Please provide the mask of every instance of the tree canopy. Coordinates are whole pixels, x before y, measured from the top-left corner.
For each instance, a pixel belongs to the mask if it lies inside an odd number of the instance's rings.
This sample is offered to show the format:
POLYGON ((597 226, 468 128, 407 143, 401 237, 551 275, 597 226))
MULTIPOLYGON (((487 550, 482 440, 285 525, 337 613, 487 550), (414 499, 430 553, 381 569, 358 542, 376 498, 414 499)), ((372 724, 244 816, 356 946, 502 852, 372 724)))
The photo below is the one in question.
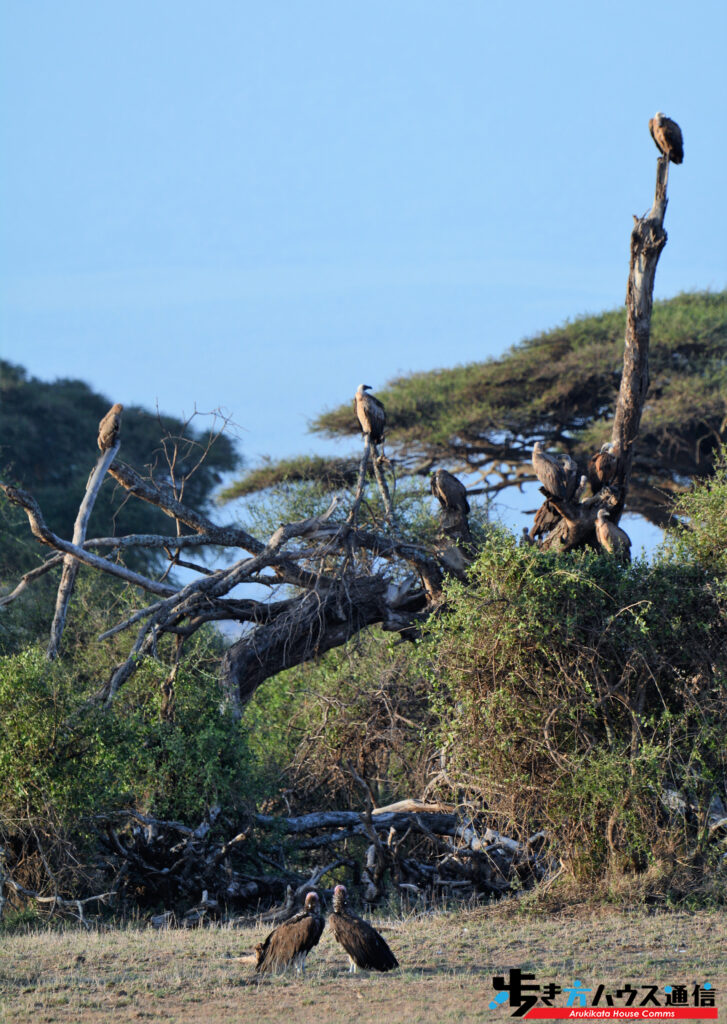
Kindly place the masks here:
MULTIPOLYGON (((387 409, 387 445, 400 473, 426 472, 435 464, 449 464, 455 471, 478 473, 484 491, 490 494, 533 478, 529 462, 533 443, 538 438, 578 459, 583 465, 609 436, 621 379, 626 309, 580 318, 525 340, 497 359, 399 377, 377 392, 387 409)), ((691 478, 711 473, 716 448, 727 421, 727 291, 687 293, 654 304, 650 352, 651 386, 641 422, 627 506, 661 526, 669 517, 667 496, 682 491, 691 478)), ((345 460, 311 459, 305 456, 253 469, 223 493, 228 500, 284 481, 313 478, 334 487, 352 472, 345 460)), ((313 431, 335 439, 357 434, 359 429, 350 402, 323 413, 312 424, 313 431)))

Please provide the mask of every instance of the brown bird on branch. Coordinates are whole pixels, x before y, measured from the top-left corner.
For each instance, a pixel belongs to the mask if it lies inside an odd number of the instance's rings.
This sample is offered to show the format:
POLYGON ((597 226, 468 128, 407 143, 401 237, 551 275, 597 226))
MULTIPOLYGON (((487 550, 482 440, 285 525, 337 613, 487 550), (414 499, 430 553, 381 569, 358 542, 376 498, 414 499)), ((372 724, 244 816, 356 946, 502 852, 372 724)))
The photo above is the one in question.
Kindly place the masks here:
POLYGON ((347 908, 346 891, 345 886, 339 884, 335 887, 333 895, 333 912, 329 917, 329 925, 337 941, 341 944, 348 955, 350 964, 349 973, 356 973, 358 968, 386 972, 399 966, 397 959, 382 936, 368 923, 350 912, 347 908))
POLYGON ((658 111, 653 119, 649 119, 649 130, 658 148, 672 163, 679 164, 683 162, 684 153, 682 132, 678 124, 658 111))
POLYGON ((103 452, 108 450, 114 446, 119 436, 121 424, 121 413, 123 410, 123 405, 119 403, 115 403, 102 419, 99 424, 97 443, 100 450, 103 452))
POLYGON ((386 415, 384 405, 375 397, 366 393, 372 388, 368 385, 362 384, 358 387, 354 400, 354 409, 363 433, 370 436, 372 445, 378 445, 384 441, 385 433, 386 415))
POLYGON ((571 501, 578 486, 579 478, 578 466, 574 459, 568 455, 552 456, 545 452, 543 444, 539 441, 533 446, 532 461, 533 468, 548 497, 553 497, 571 501))
POLYGON ((608 511, 602 508, 598 511, 595 527, 597 540, 602 548, 611 554, 623 559, 627 563, 631 561, 631 540, 625 532, 610 520, 608 511))
POLYGON ((306 896, 303 910, 280 925, 269 934, 263 943, 256 946, 257 962, 255 969, 256 973, 265 973, 285 970, 293 962, 297 974, 303 974, 306 956, 319 941, 324 928, 325 922, 320 910, 320 902, 317 893, 309 892, 306 896))
POLYGON ((439 469, 430 475, 430 491, 439 501, 443 509, 459 511, 465 515, 469 514, 470 508, 467 498, 467 489, 455 476, 444 469, 439 469))
POLYGON ((600 451, 590 458, 587 466, 588 478, 593 495, 595 494, 614 480, 618 467, 618 458, 613 454, 614 444, 610 442, 601 447, 600 451))

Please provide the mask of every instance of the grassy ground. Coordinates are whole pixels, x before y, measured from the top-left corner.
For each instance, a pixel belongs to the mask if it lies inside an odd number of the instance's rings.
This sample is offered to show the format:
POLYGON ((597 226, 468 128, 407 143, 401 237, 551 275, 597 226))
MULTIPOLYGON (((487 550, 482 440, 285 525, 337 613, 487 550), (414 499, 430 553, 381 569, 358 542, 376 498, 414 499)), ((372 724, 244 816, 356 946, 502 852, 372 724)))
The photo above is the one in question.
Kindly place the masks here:
POLYGON ((240 1021, 333 1024, 358 1020, 364 1024, 508 1020, 510 1008, 488 1008, 493 995, 492 976, 517 967, 535 974, 538 984, 553 981, 565 986, 579 978, 586 986, 602 983, 616 987, 629 980, 635 985, 713 982, 722 1018, 727 1014, 727 912, 672 913, 583 909, 547 915, 524 914, 515 903, 490 909, 377 922, 403 967, 389 975, 348 975, 345 955, 327 930, 309 959, 303 981, 286 974, 258 982, 241 956, 251 951, 268 929, 207 928, 190 931, 116 930, 104 932, 64 931, 11 936, 0 939, 0 1023, 15 1024, 32 1020, 36 1024, 138 1021, 199 1022, 218 1024, 240 1021))

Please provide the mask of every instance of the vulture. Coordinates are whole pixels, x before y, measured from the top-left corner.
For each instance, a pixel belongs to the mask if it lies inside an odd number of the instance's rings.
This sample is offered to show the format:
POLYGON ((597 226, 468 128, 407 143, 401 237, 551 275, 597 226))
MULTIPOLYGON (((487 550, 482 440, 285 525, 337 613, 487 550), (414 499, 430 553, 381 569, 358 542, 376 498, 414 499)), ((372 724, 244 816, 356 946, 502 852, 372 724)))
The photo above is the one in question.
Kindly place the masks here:
POLYGON ((595 494, 614 480, 618 466, 618 457, 613 454, 614 444, 610 442, 602 446, 599 452, 590 459, 587 466, 588 480, 591 486, 592 493, 595 494))
POLYGON ((673 163, 682 164, 684 155, 683 140, 681 129, 677 123, 660 112, 657 112, 654 118, 649 120, 649 130, 659 150, 673 163))
POLYGON ((123 410, 123 405, 119 403, 115 403, 102 419, 99 424, 97 443, 99 448, 102 452, 106 451, 113 447, 117 440, 119 435, 121 424, 121 413, 123 410))
POLYGON ((306 896, 303 910, 278 926, 267 937, 263 943, 258 944, 256 948, 257 960, 255 971, 259 974, 283 970, 294 962, 297 974, 303 974, 306 956, 319 941, 325 924, 320 908, 319 898, 316 892, 309 892, 306 896))
POLYGON ((368 923, 348 911, 346 904, 346 887, 340 884, 335 887, 333 895, 333 912, 329 917, 329 925, 335 938, 343 947, 349 957, 350 964, 349 973, 356 973, 357 968, 386 972, 399 966, 397 959, 382 936, 368 923))
POLYGON ((383 404, 375 397, 366 393, 372 388, 368 385, 362 384, 358 387, 354 400, 354 409, 363 433, 370 436, 372 445, 378 445, 384 441, 386 416, 383 404))
POLYGON ((443 468, 431 474, 430 483, 430 491, 438 500, 443 508, 447 510, 457 510, 467 516, 471 510, 467 498, 467 492, 465 486, 453 475, 443 468))
POLYGON ((598 513, 595 526, 597 539, 601 547, 611 554, 621 557, 628 563, 631 559, 630 553, 631 541, 627 534, 610 520, 608 510, 600 509, 598 513))
POLYGON ((536 442, 533 448, 532 462, 535 473, 546 492, 546 496, 568 500, 572 499, 577 488, 580 476, 577 464, 568 454, 555 457, 546 453, 541 442, 536 442))

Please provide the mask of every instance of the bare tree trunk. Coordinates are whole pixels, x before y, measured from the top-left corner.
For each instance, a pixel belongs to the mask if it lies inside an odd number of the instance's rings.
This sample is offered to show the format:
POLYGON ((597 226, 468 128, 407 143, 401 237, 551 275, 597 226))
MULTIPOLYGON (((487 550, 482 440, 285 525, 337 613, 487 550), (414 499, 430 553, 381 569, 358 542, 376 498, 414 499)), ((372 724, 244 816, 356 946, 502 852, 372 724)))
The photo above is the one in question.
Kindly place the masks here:
POLYGON ((626 295, 627 317, 625 336, 624 364, 612 435, 616 453, 621 457, 619 480, 622 490, 619 511, 623 508, 629 483, 633 458, 633 445, 638 434, 641 416, 649 388, 649 369, 648 360, 654 283, 657 263, 668 238, 663 226, 667 203, 666 189, 668 180, 669 158, 663 155, 658 160, 654 203, 650 211, 641 218, 634 217, 634 226, 631 237, 629 276, 626 295))
POLYGON ((564 551, 594 542, 596 516, 601 507, 607 510, 612 521, 617 522, 624 508, 633 464, 633 451, 649 386, 649 346, 654 283, 657 263, 668 238, 663 226, 667 203, 666 191, 669 162, 667 156, 658 157, 655 196, 651 210, 641 218, 635 217, 630 246, 630 260, 626 299, 627 313, 623 370, 612 434, 614 453, 620 458, 616 480, 582 505, 550 499, 563 516, 541 545, 543 550, 553 549, 564 551))
MULTIPOLYGON (((68 609, 74 588, 80 562, 71 553, 64 557, 61 581, 57 593, 56 606, 46 655, 49 661, 58 657, 68 609)), ((79 548, 83 546, 91 513, 105 475, 120 447, 119 440, 113 446, 100 454, 98 461, 88 480, 85 495, 78 512, 73 533, 72 544, 79 548)))

